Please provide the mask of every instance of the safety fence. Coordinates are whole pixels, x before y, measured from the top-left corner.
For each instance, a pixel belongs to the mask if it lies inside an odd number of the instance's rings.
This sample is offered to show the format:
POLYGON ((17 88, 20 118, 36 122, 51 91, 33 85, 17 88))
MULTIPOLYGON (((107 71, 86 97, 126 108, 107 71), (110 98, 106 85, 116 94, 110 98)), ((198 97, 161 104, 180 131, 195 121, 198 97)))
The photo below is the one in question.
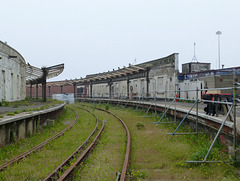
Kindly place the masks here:
MULTIPOLYGON (((223 162, 221 161, 208 161, 207 159, 219 135, 227 121, 233 122, 233 149, 236 150, 237 142, 237 130, 236 126, 237 120, 237 108, 240 104, 239 94, 237 96, 236 91, 240 89, 240 83, 235 82, 232 87, 219 88, 207 89, 197 89, 199 88, 188 90, 172 90, 157 92, 142 93, 142 95, 138 96, 130 93, 126 94, 112 94, 107 97, 96 95, 94 93, 88 97, 82 94, 78 94, 75 99, 81 98, 82 100, 90 98, 93 103, 98 102, 99 104, 103 100, 108 100, 109 104, 113 100, 117 101, 117 107, 124 101, 123 109, 125 109, 129 103, 133 101, 137 102, 135 105, 137 110, 141 102, 150 102, 149 106, 146 111, 144 117, 146 117, 150 109, 155 105, 155 113, 156 111, 156 105, 159 103, 164 103, 165 107, 165 111, 161 115, 158 121, 154 122, 155 125, 169 123, 171 122, 163 122, 163 118, 165 117, 167 113, 170 108, 174 110, 174 121, 170 123, 177 123, 176 118, 176 107, 187 102, 189 109, 183 119, 182 119, 173 133, 167 133, 171 135, 170 140, 174 135, 194 134, 199 135, 198 123, 199 124, 198 118, 199 110, 199 104, 205 103, 203 104, 207 106, 203 110, 208 115, 214 116, 218 117, 220 114, 224 116, 219 128, 210 146, 206 155, 203 160, 185 161, 188 163, 194 163, 217 162, 223 162), (177 132, 186 119, 190 113, 195 107, 195 125, 195 132, 179 133, 177 132), (195 94, 195 98, 181 98, 180 94, 185 92, 192 92, 195 94), (229 93, 221 93, 221 91, 226 91, 229 93), (156 95, 161 93, 161 97, 156 95), (155 95, 153 96, 147 96, 149 95, 155 95)), ((236 152, 232 153, 236 155, 236 152)))

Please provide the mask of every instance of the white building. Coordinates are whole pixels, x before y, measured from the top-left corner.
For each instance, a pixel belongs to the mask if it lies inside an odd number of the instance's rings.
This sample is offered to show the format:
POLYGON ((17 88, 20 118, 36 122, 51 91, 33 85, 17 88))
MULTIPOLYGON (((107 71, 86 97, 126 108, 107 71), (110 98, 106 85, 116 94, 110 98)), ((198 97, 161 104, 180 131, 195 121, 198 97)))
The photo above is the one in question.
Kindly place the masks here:
POLYGON ((24 59, 21 54, 16 51, 16 50, 9 46, 5 43, 1 41, 0 42, 0 102, 5 101, 9 101, 11 102, 25 99, 26 95, 26 73, 25 66, 26 64, 24 59))
MULTIPOLYGON (((83 97, 100 97, 123 98, 129 98, 131 99, 139 97, 153 97, 156 95, 157 98, 161 98, 165 97, 164 92, 170 90, 174 90, 177 82, 178 71, 178 53, 174 53, 166 57, 145 62, 140 64, 134 65, 129 65, 129 67, 118 68, 118 70, 115 70, 97 74, 88 75, 84 78, 76 81, 78 89, 78 94, 83 97)), ((174 96, 175 92, 168 92, 166 96, 174 96)))

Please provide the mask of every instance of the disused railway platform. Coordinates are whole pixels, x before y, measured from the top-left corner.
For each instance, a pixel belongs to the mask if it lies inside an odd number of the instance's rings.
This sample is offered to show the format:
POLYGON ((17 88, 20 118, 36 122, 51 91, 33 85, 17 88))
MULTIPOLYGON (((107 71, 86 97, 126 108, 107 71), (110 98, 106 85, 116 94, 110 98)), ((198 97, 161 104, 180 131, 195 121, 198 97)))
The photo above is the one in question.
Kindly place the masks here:
POLYGON ((46 123, 48 119, 57 119, 63 110, 65 103, 63 104, 57 105, 50 107, 50 108, 38 111, 24 112, 17 114, 13 116, 5 116, 2 118, 0 118, 0 146, 10 143, 12 140, 17 139, 22 139, 32 134, 38 129, 46 123))
MULTIPOLYGON (((183 119, 184 117, 189 111, 193 104, 194 103, 181 102, 176 102, 175 106, 174 104, 169 108, 171 102, 157 101, 156 102, 152 101, 140 100, 142 101, 136 100, 129 100, 115 99, 93 98, 78 98, 78 101, 82 101, 98 103, 107 103, 114 104, 117 106, 121 105, 125 107, 130 107, 145 108, 146 110, 150 108, 151 111, 155 111, 159 112, 163 112, 168 108, 167 114, 173 116, 175 115, 175 109, 176 111, 176 117, 179 119, 183 119)), ((206 115, 203 109, 206 105, 202 104, 204 103, 199 103, 198 114, 196 113, 195 108, 191 111, 190 112, 187 118, 188 122, 194 122, 195 124, 196 119, 196 115, 198 115, 198 122, 201 126, 201 128, 203 128, 214 133, 218 130, 224 119, 226 115, 219 115, 218 117, 209 115, 206 115)), ((222 132, 224 134, 230 139, 232 138, 234 133, 233 130, 233 122, 227 120, 223 127, 222 132)), ((237 136, 239 140, 240 138, 240 110, 238 107, 237 112, 237 136)))

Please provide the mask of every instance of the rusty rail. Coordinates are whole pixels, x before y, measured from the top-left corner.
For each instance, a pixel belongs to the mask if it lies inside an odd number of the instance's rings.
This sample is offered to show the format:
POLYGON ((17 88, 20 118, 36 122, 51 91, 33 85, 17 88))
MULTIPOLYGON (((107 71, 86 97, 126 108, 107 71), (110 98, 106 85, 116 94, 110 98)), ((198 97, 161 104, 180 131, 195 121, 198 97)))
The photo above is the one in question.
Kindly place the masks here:
MULTIPOLYGON (((103 121, 102 127, 98 134, 93 141, 88 147, 81 155, 69 168, 58 180, 58 181, 69 180, 74 173, 77 168, 82 165, 80 165, 87 156, 89 153, 94 147, 98 138, 99 138, 103 130, 105 125, 105 121, 103 121)), ((114 116, 115 117, 120 121, 124 128, 126 132, 127 138, 127 143, 125 157, 123 165, 120 179, 121 181, 125 181, 130 158, 130 154, 131 140, 130 133, 126 125, 123 120, 113 113, 106 110, 99 108, 95 108, 101 111, 103 111, 114 116)), ((58 169, 62 168, 65 164, 63 163, 62 165, 58 167, 58 169)), ((46 180, 51 180, 49 176, 47 177, 49 178, 45 179, 46 180)), ((72 157, 72 156, 73 155, 69 156, 72 157)), ((89 107, 91 106, 86 106, 89 107)), ((54 179, 53 177, 52 179, 54 179)))
POLYGON ((67 131, 73 127, 73 126, 77 121, 79 116, 78 116, 77 112, 73 109, 70 108, 71 110, 75 112, 75 120, 71 122, 72 123, 60 132, 53 136, 47 140, 34 147, 23 153, 6 162, 1 165, 0 166, 0 171, 4 170, 7 166, 11 165, 18 162, 22 159, 26 157, 32 153, 33 152, 41 148, 48 143, 53 140, 56 139, 61 136, 67 131))
POLYGON ((108 113, 112 115, 118 119, 120 121, 124 128, 126 132, 127 139, 127 143, 126 148, 125 157, 123 165, 121 174, 120 181, 122 181, 126 180, 127 169, 128 169, 130 157, 131 140, 130 132, 129 131, 127 127, 127 126, 122 119, 115 114, 111 112, 100 108, 95 108, 97 109, 108 113))
MULTIPOLYGON (((131 136, 126 124, 125 124, 123 120, 115 114, 109 111, 99 108, 95 108, 95 109, 99 109, 98 110, 106 112, 112 115, 118 119, 120 121, 124 128, 126 132, 127 139, 127 143, 126 148, 125 157, 123 165, 121 174, 120 181, 125 181, 126 179, 127 171, 129 164, 130 157, 131 141, 131 136)), ((84 106, 89 107, 91 106, 84 105, 84 106)))
POLYGON ((105 126, 105 121, 103 120, 101 129, 100 130, 97 135, 94 139, 93 141, 88 147, 81 155, 69 168, 58 180, 58 181, 69 180, 69 179, 74 173, 76 169, 74 169, 79 167, 79 166, 88 155, 90 152, 95 146, 105 126))
POLYGON ((59 179, 59 171, 63 171, 64 166, 68 166, 70 165, 70 161, 80 153, 89 141, 90 139, 96 131, 98 127, 99 123, 99 120, 96 115, 89 111, 89 110, 82 108, 78 107, 92 114, 96 119, 96 125, 94 129, 87 139, 83 142, 81 146, 80 146, 64 161, 51 173, 44 179, 45 181, 54 180, 58 179, 59 180, 65 180, 70 178, 73 174, 77 165, 78 167, 80 162, 81 163, 86 157, 90 151, 91 150, 93 149, 96 142, 102 132, 104 128, 105 122, 103 121, 102 127, 93 141, 89 146, 81 155, 69 168, 59 179))

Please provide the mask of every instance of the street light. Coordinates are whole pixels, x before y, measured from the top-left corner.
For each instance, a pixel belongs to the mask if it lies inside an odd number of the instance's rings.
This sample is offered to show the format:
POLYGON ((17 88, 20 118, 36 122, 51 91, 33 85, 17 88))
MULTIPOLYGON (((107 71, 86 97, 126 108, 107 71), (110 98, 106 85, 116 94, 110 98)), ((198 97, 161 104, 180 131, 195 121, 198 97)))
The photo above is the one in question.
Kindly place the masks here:
POLYGON ((216 34, 217 36, 218 34, 218 56, 219 68, 220 70, 220 35, 223 33, 221 31, 217 31, 216 34))

